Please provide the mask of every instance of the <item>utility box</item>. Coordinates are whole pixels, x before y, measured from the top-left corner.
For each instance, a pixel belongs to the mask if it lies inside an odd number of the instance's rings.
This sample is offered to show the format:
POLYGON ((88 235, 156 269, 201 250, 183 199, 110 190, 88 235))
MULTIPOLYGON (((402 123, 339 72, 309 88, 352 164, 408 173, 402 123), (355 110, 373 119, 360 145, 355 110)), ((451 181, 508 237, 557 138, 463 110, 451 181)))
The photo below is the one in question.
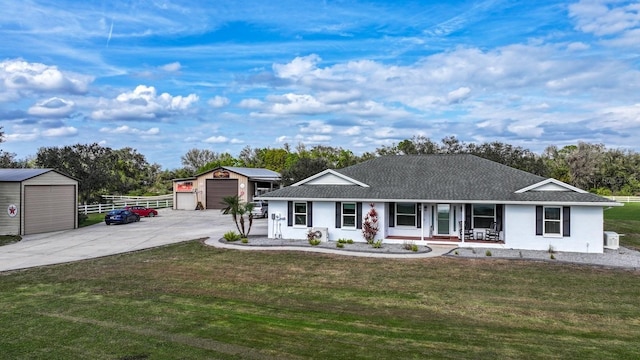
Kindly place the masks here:
POLYGON ((612 249, 614 250, 619 249, 619 234, 615 232, 609 231, 605 231, 604 234, 604 248, 608 249, 612 249))

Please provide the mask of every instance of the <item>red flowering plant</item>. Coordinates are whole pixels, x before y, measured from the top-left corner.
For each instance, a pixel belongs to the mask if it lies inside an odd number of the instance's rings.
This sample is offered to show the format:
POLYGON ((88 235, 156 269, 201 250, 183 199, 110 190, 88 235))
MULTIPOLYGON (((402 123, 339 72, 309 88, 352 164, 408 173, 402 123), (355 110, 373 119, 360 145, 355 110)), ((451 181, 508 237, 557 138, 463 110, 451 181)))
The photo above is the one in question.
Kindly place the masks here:
POLYGON ((373 244, 378 231, 378 214, 375 208, 373 203, 370 203, 370 209, 365 216, 364 221, 362 225, 362 231, 364 239, 366 240, 368 244, 373 244))

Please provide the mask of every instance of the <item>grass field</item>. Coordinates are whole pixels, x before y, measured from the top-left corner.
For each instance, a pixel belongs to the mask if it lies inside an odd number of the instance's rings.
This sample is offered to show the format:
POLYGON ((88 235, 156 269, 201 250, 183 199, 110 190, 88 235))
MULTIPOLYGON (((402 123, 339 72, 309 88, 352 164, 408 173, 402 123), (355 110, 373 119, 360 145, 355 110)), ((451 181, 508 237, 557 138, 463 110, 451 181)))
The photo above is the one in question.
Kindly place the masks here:
MULTIPOLYGON (((194 241, 161 248, 87 261, 0 274, 0 359, 353 359, 640 359, 640 295, 640 272, 542 262, 484 259, 439 258, 418 260, 371 259, 288 252, 246 252, 216 249, 194 241)), ((638 246, 640 204, 605 211, 605 229, 623 233, 622 243, 638 246)))
POLYGON ((301 359, 308 358, 365 359, 458 358, 640 359, 640 308, 638 304, 640 274, 635 272, 534 262, 440 258, 420 260, 367 259, 300 253, 260 253, 215 249, 195 241, 147 251, 0 275, 0 357, 10 359, 245 359, 258 358, 301 359))
POLYGON ((639 250, 640 250, 640 203, 625 203, 623 207, 614 207, 604 210, 604 229, 610 231, 615 231, 622 235, 620 238, 621 245, 639 250))

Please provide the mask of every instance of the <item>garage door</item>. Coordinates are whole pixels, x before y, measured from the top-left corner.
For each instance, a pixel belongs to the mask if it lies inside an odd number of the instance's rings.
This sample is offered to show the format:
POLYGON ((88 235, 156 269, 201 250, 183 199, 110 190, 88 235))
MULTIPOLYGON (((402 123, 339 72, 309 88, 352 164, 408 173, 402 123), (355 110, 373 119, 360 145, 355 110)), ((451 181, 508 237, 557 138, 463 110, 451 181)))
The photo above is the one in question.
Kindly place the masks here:
POLYGON ((208 179, 206 185, 206 209, 221 209, 225 207, 222 205, 222 201, 223 197, 237 195, 238 187, 238 179, 208 179))
POLYGON ((196 205, 195 198, 195 194, 190 192, 187 192, 183 193, 176 193, 176 209, 181 210, 195 210, 197 203, 196 205))
POLYGON ((75 185, 30 185, 25 187, 24 221, 24 234, 31 234, 72 229, 75 227, 75 219, 77 216, 75 185))

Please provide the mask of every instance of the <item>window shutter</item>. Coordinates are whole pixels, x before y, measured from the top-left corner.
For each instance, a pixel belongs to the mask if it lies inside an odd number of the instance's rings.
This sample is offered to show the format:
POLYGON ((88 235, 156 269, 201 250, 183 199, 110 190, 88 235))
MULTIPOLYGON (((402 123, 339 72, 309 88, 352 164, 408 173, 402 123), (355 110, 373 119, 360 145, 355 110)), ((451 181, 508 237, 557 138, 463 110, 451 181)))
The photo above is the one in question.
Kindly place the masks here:
POLYGON ((289 227, 293 226, 293 216, 294 218, 293 209, 293 203, 292 201, 288 201, 288 209, 287 224, 289 227))
POLYGON ((341 215, 342 206, 341 202, 336 202, 335 205, 335 228, 340 228, 341 226, 341 215))
POLYGON ((362 215, 362 202, 357 202, 356 205, 356 228, 358 229, 362 229, 362 220, 363 222, 362 215))
POLYGON ((541 206, 536 206, 536 235, 543 235, 543 207, 541 206))
POLYGON ((503 205, 501 204, 497 204, 496 207, 496 231, 501 231, 502 227, 503 215, 503 205))
POLYGON ((312 227, 313 225, 313 218, 312 220, 313 214, 312 207, 313 203, 311 202, 307 202, 307 227, 312 227))
POLYGON ((395 203, 392 202, 388 204, 389 206, 389 217, 388 219, 389 223, 389 227, 394 227, 395 225, 395 203))
POLYGON ((422 204, 418 203, 419 204, 416 204, 416 212, 417 220, 416 218, 417 228, 421 228, 422 224, 422 204))
POLYGON ((563 236, 566 237, 570 236, 570 213, 571 208, 569 207, 563 207, 563 236))

